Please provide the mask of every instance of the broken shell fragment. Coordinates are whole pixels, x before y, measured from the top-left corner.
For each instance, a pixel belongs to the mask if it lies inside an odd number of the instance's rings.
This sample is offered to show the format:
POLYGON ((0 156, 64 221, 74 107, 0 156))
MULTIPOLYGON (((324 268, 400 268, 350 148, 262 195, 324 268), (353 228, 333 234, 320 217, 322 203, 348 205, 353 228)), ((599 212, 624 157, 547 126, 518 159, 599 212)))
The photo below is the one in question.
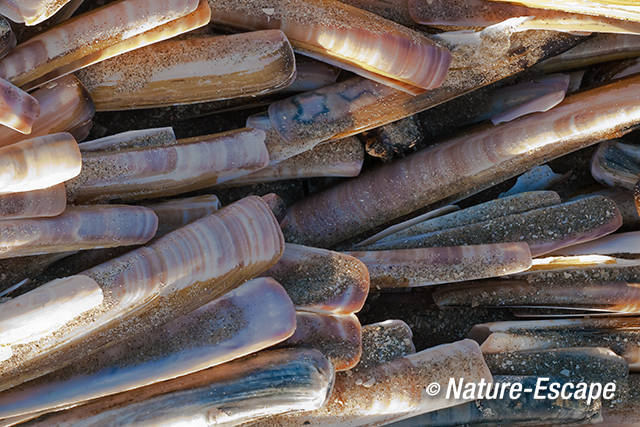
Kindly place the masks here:
POLYGON ((0 148, 0 195, 44 189, 61 183, 73 178, 79 174, 82 162, 78 145, 72 135, 65 133, 59 133, 46 136, 38 137, 22 141, 18 143, 0 148))
POLYGON ((451 59, 449 52, 418 32, 412 30, 365 11, 334 0, 280 0, 269 2, 269 8, 264 8, 259 1, 238 1, 210 2, 213 22, 237 28, 254 30, 263 29, 281 29, 291 41, 296 51, 314 58, 399 88, 412 87, 419 89, 432 89, 440 86, 446 75, 451 59), (383 52, 394 52, 393 59, 386 58, 383 52))
POLYGON ((33 138, 61 132, 71 133, 77 141, 83 140, 89 133, 95 111, 91 99, 82 85, 74 76, 67 76, 49 83, 31 94, 38 102, 40 106, 40 113, 32 126, 31 133, 28 137, 18 132, 8 128, 0 127, 0 147, 13 144, 28 138, 33 138))
POLYGON ((64 184, 59 184, 48 188, 20 193, 16 193, 0 195, 0 220, 33 218, 44 217, 53 217, 62 214, 66 207, 66 192, 64 184))
POLYGON ((40 113, 40 107, 37 99, 23 91, 9 82, 0 78, 0 124, 6 126, 23 134, 30 134, 33 125, 40 113))
MULTIPOLYGON (((134 389, 185 375, 215 366, 260 350, 282 341, 292 335, 296 327, 296 320, 294 308, 284 289, 272 279, 260 278, 245 283, 229 293, 207 304, 192 312, 153 330, 109 346, 79 362, 0 394, 0 418, 5 418, 73 406, 85 401, 134 389)), ((99 285, 87 277, 79 276, 92 282, 92 290, 100 296, 89 309, 102 303, 102 293, 99 285)), ((46 321, 41 312, 22 314, 23 318, 46 321)), ((77 316, 78 312, 74 312, 58 323, 57 327, 77 316)), ((14 323, 20 325, 18 316, 10 311, 14 323)), ((9 325, 9 332, 20 330, 15 326, 9 325)), ((76 302, 68 297, 68 306, 76 302)), ((51 298, 41 298, 50 303, 51 298)), ((0 342, 7 341, 1 337, 0 342)))
POLYGON ((363 166, 365 154, 362 144, 354 136, 340 140, 321 144, 310 150, 253 173, 226 183, 225 186, 239 186, 293 179, 320 177, 353 177, 358 176, 363 166))
POLYGON ((144 207, 111 205, 81 206, 70 207, 61 215, 51 218, 20 219, 0 221, 0 258, 8 258, 22 256, 120 246, 124 246, 147 243, 155 234, 157 229, 157 218, 153 211, 144 207))
POLYGON ((38 35, 19 45, 0 61, 0 76, 25 89, 33 89, 61 76, 106 59, 174 36, 204 25, 209 22, 210 12, 206 1, 190 0, 180 2, 140 0, 121 0, 104 6, 64 22, 53 28, 38 35))
POLYGON ((441 247, 513 242, 527 242, 531 251, 531 256, 536 257, 566 247, 600 238, 616 231, 622 224, 622 218, 614 202, 602 196, 592 196, 583 199, 524 212, 464 226, 394 238, 393 235, 368 247, 372 250, 441 247))
POLYGON ((213 195, 205 195, 188 198, 177 199, 146 206, 155 212, 158 217, 158 230, 156 234, 156 238, 163 236, 168 233, 213 213, 220 209, 220 203, 218 198, 213 195))
POLYGON ((564 266, 550 261, 546 269, 544 264, 536 264, 532 271, 516 274, 503 279, 497 279, 440 288, 435 291, 433 296, 436 303, 441 307, 463 305, 477 307, 511 307, 572 310, 578 312, 586 312, 628 314, 640 314, 640 291, 637 286, 640 276, 640 261, 604 257, 586 257, 593 263, 584 265, 570 265, 571 259, 567 259, 568 265, 564 266))
POLYGON ((470 133, 436 145, 371 171, 300 201, 291 206, 282 224, 285 235, 289 242, 319 246, 331 246, 430 205, 454 201, 475 193, 524 172, 532 167, 602 140, 607 137, 623 134, 640 121, 640 108, 631 93, 640 88, 640 77, 636 76, 567 97, 563 103, 549 111, 524 117, 490 128, 482 127, 470 133), (362 202, 352 194, 368 194, 368 198, 362 202))
POLYGON ((469 336, 481 344, 482 352, 487 354, 530 350, 538 350, 569 347, 600 347, 609 348, 626 360, 631 371, 640 370, 640 323, 637 317, 620 317, 616 318, 553 319, 547 320, 513 321, 498 322, 475 325, 469 332, 469 336))
POLYGON ((363 307, 369 291, 369 274, 365 265, 357 259, 351 256, 337 252, 287 243, 282 257, 275 266, 264 274, 275 279, 284 287, 298 309, 317 311, 322 311, 335 314, 349 314, 357 312, 363 307))
POLYGON ((62 412, 52 414, 36 423, 36 425, 58 425, 111 426, 120 425, 124 422, 129 425, 194 423, 232 425, 239 425, 273 415, 318 409, 325 403, 334 383, 334 370, 330 363, 320 352, 310 349, 282 349, 259 352, 244 358, 186 376, 100 399, 62 412))
POLYGON ((72 0, 4 0, 0 5, 0 13, 17 23, 24 23, 30 26, 36 25, 48 19, 56 13, 72 0))
POLYGON ((640 147, 613 140, 601 143, 592 158, 591 169, 592 176, 600 183, 610 186, 616 186, 628 189, 633 190, 640 176, 640 147))
POLYGON ((79 361, 110 343, 123 342, 135 334, 145 332, 191 311, 223 294, 271 267, 283 253, 284 243, 279 226, 267 204, 260 197, 247 197, 213 214, 169 234, 145 247, 133 251, 82 273, 99 283, 104 295, 103 303, 31 345, 12 346, 13 357, 0 364, 0 389, 4 390, 79 361))
POLYGON ((360 359, 362 348, 361 324, 355 315, 336 315, 298 311, 296 315, 296 332, 279 346, 284 347, 314 348, 320 351, 331 361, 336 371, 348 370, 357 365, 360 359))
POLYGON ((124 110, 167 106, 223 100, 241 97, 264 95, 287 87, 296 76, 295 60, 292 48, 284 34, 276 29, 235 35, 190 37, 185 39, 172 39, 129 52, 80 70, 77 75, 91 95, 98 111, 124 110))
POLYGON ((392 288, 418 287, 507 275, 527 270, 531 265, 531 254, 527 243, 505 243, 470 246, 408 249, 354 252, 347 253, 359 259, 367 266, 370 276, 372 289, 381 290, 392 288))
POLYGON ((481 223, 495 219, 527 212, 533 210, 558 205, 562 202, 557 193, 550 191, 532 191, 492 200, 460 210, 450 212, 440 215, 415 218, 393 226, 381 233, 360 243, 357 247, 372 247, 405 238, 481 223))
MULTIPOLYGON (((265 135, 263 131, 252 129, 242 129, 234 131, 162 143, 153 142, 146 145, 128 147, 126 142, 122 150, 118 145, 95 151, 84 151, 82 157, 82 171, 77 178, 69 182, 67 186, 69 199, 78 202, 92 202, 118 199, 123 200, 132 200, 175 195, 212 186, 250 173, 265 167, 269 161, 267 150, 264 142, 265 135)), ((131 132, 114 137, 127 141, 131 132)))
POLYGON ((380 425, 463 403, 465 399, 445 398, 445 386, 452 377, 464 383, 477 383, 482 380, 491 383, 492 377, 483 359, 477 344, 469 339, 450 344, 445 344, 346 375, 337 375, 333 391, 326 405, 321 409, 296 415, 282 416, 268 420, 275 425, 348 425, 352 426, 367 425, 380 425), (442 385, 441 391, 434 396, 426 395, 425 390, 430 383, 437 383, 442 385))

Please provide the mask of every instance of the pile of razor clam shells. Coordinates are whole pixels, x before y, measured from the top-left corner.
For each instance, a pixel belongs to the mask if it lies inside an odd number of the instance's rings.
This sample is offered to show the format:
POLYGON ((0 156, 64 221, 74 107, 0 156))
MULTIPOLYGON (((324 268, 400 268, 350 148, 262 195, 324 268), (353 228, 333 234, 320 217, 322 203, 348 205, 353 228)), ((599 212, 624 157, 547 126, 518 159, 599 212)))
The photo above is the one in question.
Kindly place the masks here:
POLYGON ((640 424, 640 175, 640 85, 640 1, 631 0, 0 0, 0 426, 241 425, 475 425, 640 424), (616 384, 615 397, 554 399, 446 397, 449 380, 472 386, 481 382, 535 384, 543 376, 559 383, 616 384))

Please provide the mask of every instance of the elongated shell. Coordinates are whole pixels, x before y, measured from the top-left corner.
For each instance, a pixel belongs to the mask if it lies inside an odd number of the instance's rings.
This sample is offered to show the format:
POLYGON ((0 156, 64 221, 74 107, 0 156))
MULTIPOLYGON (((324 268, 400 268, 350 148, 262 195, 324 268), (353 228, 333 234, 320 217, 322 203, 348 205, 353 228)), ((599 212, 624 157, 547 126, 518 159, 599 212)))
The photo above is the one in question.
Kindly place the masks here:
POLYGON ((38 101, 33 97, 7 81, 0 78, 0 124, 24 134, 30 134, 33 125, 40 112, 40 107, 38 101))
POLYGON ((36 25, 46 20, 52 16, 68 3, 71 0, 4 0, 0 5, 0 14, 6 16, 16 23, 24 23, 31 26, 36 25))
POLYGON ((117 147, 107 148, 103 151, 88 151, 83 153, 82 170, 79 176, 68 184, 68 199, 81 202, 120 199, 125 200, 133 200, 174 195, 208 187, 252 172, 267 166, 269 159, 264 141, 265 135, 262 130, 243 129, 235 131, 181 140, 158 145, 126 147, 122 150, 117 147))
POLYGON ((81 167, 81 158, 77 143, 73 136, 67 133, 60 133, 29 139, 12 145, 0 148, 0 195, 5 194, 43 189, 66 181, 79 175, 81 167))
POLYGON ((634 232, 618 233, 612 234, 589 242, 560 249, 551 253, 552 256, 610 255, 633 255, 640 254, 640 231, 632 231, 634 232))
POLYGON ((390 288, 417 287, 500 276, 520 272, 528 269, 531 265, 531 254, 527 243, 507 243, 472 246, 467 246, 432 248, 354 252, 348 252, 366 264, 371 278, 372 289, 381 290, 390 288))
POLYGON ((321 177, 354 177, 359 175, 363 165, 365 154, 362 144, 353 136, 345 139, 322 144, 310 150, 248 175, 234 180, 226 184, 230 186, 245 185, 294 179, 321 177))
POLYGON ((110 205, 102 206, 82 206, 70 207, 60 216, 49 218, 27 219, 0 221, 0 258, 7 258, 48 253, 65 252, 88 249, 143 244, 149 241, 156 233, 158 221, 152 210, 143 207, 110 205))
POLYGON ((91 95, 98 111, 122 110, 157 107, 213 101, 268 94, 286 87, 292 82, 296 74, 294 54, 288 40, 281 31, 269 30, 236 35, 191 37, 186 39, 163 41, 96 64, 79 71, 77 75, 91 95))
POLYGON ((424 233, 393 239, 393 236, 371 245, 369 249, 403 249, 425 247, 439 247, 514 242, 522 241, 528 243, 532 256, 536 257, 564 247, 593 240, 616 231, 622 224, 622 217, 614 202, 602 196, 592 196, 571 202, 532 210, 524 213, 514 214, 470 225, 424 233))
POLYGON ((62 214, 66 206, 66 192, 64 184, 59 184, 48 188, 21 193, 16 193, 0 195, 0 220, 46 217, 52 217, 62 214))
POLYGON ((258 420, 266 416, 320 408, 326 401, 334 383, 334 371, 329 361, 319 351, 307 349, 282 349, 262 352, 222 365, 179 378, 101 399, 45 418, 38 425, 118 426, 124 424, 133 425, 193 423, 231 425, 238 425, 258 420))
MULTIPOLYGON (((285 291, 273 279, 261 278, 248 282, 220 298, 149 333, 143 333, 124 342, 112 345, 80 362, 0 394, 0 419, 74 405, 89 400, 145 386, 185 375, 215 366, 260 350, 284 340, 293 334, 296 328, 294 308, 285 291)), ((94 282, 94 289, 100 292, 100 287, 94 282)))
POLYGON ((40 106, 40 113, 33 124, 31 133, 28 137, 19 132, 0 126, 0 147, 12 144, 27 139, 62 132, 69 132, 79 141, 83 140, 88 134, 92 124, 92 120, 95 112, 92 101, 80 82, 73 76, 66 76, 48 84, 31 94, 38 102, 40 106))
POLYGON ((0 61, 0 76, 21 87, 30 89, 89 65, 146 45, 171 37, 206 24, 211 14, 205 1, 201 3, 202 12, 198 10, 198 0, 186 0, 178 2, 143 0, 120 0, 71 19, 19 45, 6 57, 0 61), (194 22, 179 25, 180 18, 194 20, 189 14, 202 15, 194 22))
POLYGON ((628 362, 630 370, 635 371, 640 370, 640 323, 637 317, 619 317, 614 318, 553 319, 549 320, 511 321, 488 323, 476 325, 469 331, 469 336, 481 343, 482 353, 490 353, 570 347, 602 347, 609 348, 622 357, 628 362))
POLYGON ((640 107, 631 94, 640 89, 640 77, 631 77, 611 84, 567 97, 564 102, 548 112, 531 115, 491 128, 482 128, 463 136, 452 139, 366 173, 323 192, 314 195, 291 206, 281 225, 289 242, 322 246, 330 246, 434 203, 456 200, 526 171, 533 166, 592 144, 610 136, 623 134, 640 121, 640 107), (364 195, 368 197, 362 202, 352 195, 364 195))
POLYGON ((336 371, 349 370, 358 364, 362 350, 362 336, 360 323, 356 315, 344 315, 340 316, 321 313, 314 313, 300 311, 296 313, 296 332, 279 346, 284 347, 295 347, 316 349, 323 353, 332 363, 336 371))
POLYGON ((191 311, 223 294, 272 266, 282 254, 284 243, 279 225, 265 202, 260 197, 248 197, 211 215, 167 235, 146 247, 141 248, 82 273, 99 283, 105 298, 103 303, 59 329, 51 330, 47 336, 30 345, 12 347, 15 356, 0 364, 0 389, 4 390, 78 361, 109 343, 126 340, 137 333, 143 333, 191 311))
POLYGON ((451 378, 464 383, 478 383, 481 379, 490 382, 492 377, 483 359, 477 344, 469 339, 454 343, 442 345, 409 355, 347 375, 336 376, 336 382, 329 401, 322 409, 295 415, 278 417, 270 420, 273 425, 348 425, 352 426, 367 425, 380 425, 439 409, 464 403, 465 399, 445 398, 446 386, 451 378), (425 388, 433 382, 441 385, 440 392, 433 396, 427 395, 425 388))
POLYGON ((606 185, 613 186, 617 186, 631 190, 633 190, 640 176, 640 150, 637 146, 613 140, 604 142, 599 145, 598 150, 594 153, 591 164, 591 175, 598 181, 606 185))
POLYGON ((489 0, 491 1, 517 3, 530 7, 563 11, 590 15, 601 16, 637 22, 640 22, 640 8, 634 0, 578 0, 566 1, 544 0, 489 0))
POLYGON ((298 309, 317 311, 323 311, 336 314, 350 314, 360 311, 364 305, 369 289, 369 274, 365 265, 354 257, 337 252, 321 249, 292 244, 287 244, 283 256, 276 265, 264 274, 276 279, 284 287, 298 309))
POLYGON ((204 195, 189 198, 177 199, 146 206, 155 212, 158 217, 158 230, 156 237, 162 236, 205 216, 212 214, 220 209, 220 201, 215 195, 204 195))
POLYGON ((278 28, 284 31, 298 52, 348 69, 357 73, 399 86, 404 84, 422 89, 431 89, 440 86, 446 75, 451 59, 450 53, 419 33, 367 12, 334 0, 279 0, 271 2, 266 9, 259 1, 232 0, 224 2, 210 2, 213 22, 246 29, 278 28), (389 52, 394 52, 391 60, 385 55, 389 52))

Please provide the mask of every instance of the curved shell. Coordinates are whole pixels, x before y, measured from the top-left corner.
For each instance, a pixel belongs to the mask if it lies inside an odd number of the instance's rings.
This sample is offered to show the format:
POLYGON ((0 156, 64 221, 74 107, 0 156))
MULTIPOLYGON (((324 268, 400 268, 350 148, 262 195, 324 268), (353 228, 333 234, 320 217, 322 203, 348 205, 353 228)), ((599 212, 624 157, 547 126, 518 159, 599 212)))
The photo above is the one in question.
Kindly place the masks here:
MULTIPOLYGON (((285 291, 274 280, 262 278, 247 282, 233 291, 190 313, 149 332, 141 334, 121 343, 116 343, 75 364, 0 394, 0 419, 74 405, 78 403, 172 379, 215 366, 263 349, 286 339, 293 334, 296 326, 294 308, 285 291)), ((93 282, 92 286, 102 298, 102 293, 97 283, 93 282)), ((70 315, 58 323, 64 323, 75 316, 70 315)), ((15 323, 21 320, 14 316, 15 323)))
POLYGON ((66 181, 77 176, 80 172, 82 161, 76 140, 69 133, 59 133, 30 139, 11 145, 0 148, 0 195, 44 189, 66 181))
POLYGON ((282 349, 266 351, 183 377, 97 400, 50 416, 41 420, 42 425, 116 426, 125 423, 129 425, 195 422, 205 424, 238 425, 262 419, 267 416, 320 408, 326 401, 334 383, 334 371, 329 361, 319 351, 304 349, 282 349))
POLYGON ((331 362, 336 371, 348 370, 356 366, 360 359, 362 348, 362 338, 360 322, 354 314, 341 316, 328 314, 297 311, 296 316, 296 332, 279 346, 288 347, 311 348, 316 349, 323 353, 331 362))
POLYGON ((278 28, 284 32, 298 51, 311 57, 343 67, 369 77, 381 76, 383 82, 396 82, 424 89, 432 89, 441 85, 446 75, 451 59, 450 53, 419 33, 367 12, 334 0, 279 0, 270 2, 267 13, 259 1, 234 0, 223 2, 211 2, 213 22, 246 29, 278 28), (383 53, 393 52, 394 56, 390 58, 383 53))
POLYGON ((209 12, 206 2, 201 3, 206 10, 198 25, 191 25, 186 28, 170 28, 179 18, 184 18, 195 12, 198 7, 198 0, 184 0, 177 2, 166 0, 157 1, 147 0, 120 0, 71 19, 19 45, 0 61, 0 77, 7 79, 18 86, 30 89, 89 65, 111 57, 176 35, 207 23, 209 12))
POLYGON ((103 291, 104 299, 102 304, 31 345, 11 347, 15 355, 0 365, 0 391, 12 387, 78 361, 109 343, 123 341, 138 333, 143 333, 191 311, 236 287, 244 281, 261 273, 273 265, 284 251, 284 241, 278 224, 266 203, 260 197, 249 197, 163 237, 147 246, 81 273, 95 280, 103 291))
POLYGON ((30 26, 36 25, 48 19, 56 13, 71 0, 4 0, 0 5, 0 14, 6 16, 13 21, 17 23, 24 23, 30 26))
POLYGON ((369 291, 369 274, 365 265, 354 257, 337 252, 321 249, 292 244, 286 244, 284 254, 277 264, 264 274, 274 278, 285 288, 298 309, 329 312, 335 314, 349 314, 357 312, 363 307, 369 291))
POLYGON ((48 188, 26 192, 0 195, 0 220, 33 218, 44 217, 53 217, 62 214, 66 207, 66 192, 64 184, 59 184, 48 188))
POLYGON ((0 78, 0 124, 24 134, 30 134, 33 125, 40 112, 40 107, 37 99, 5 80, 0 78))
POLYGON ((296 77, 295 59, 292 48, 284 34, 276 29, 235 35, 215 36, 200 36, 177 40, 169 40, 147 46, 91 66, 76 73, 91 95, 98 111, 122 110, 157 107, 223 100, 241 97, 264 95, 287 87, 296 77))
POLYGON ((208 187, 252 172, 267 166, 269 159, 264 141, 265 135, 262 130, 243 129, 235 131, 181 140, 166 144, 136 147, 120 150, 116 148, 99 151, 88 151, 83 153, 82 170, 79 176, 67 184, 69 199, 78 202, 109 200, 133 200, 174 195, 208 187), (114 169, 120 173, 114 174, 114 169))
POLYGON ((590 145, 605 138, 622 134, 640 121, 640 108, 633 94, 640 89, 640 77, 636 76, 567 97, 564 102, 548 112, 531 115, 491 128, 482 127, 466 135, 454 138, 363 174, 358 177, 311 196, 291 206, 281 225, 289 242, 321 246, 330 246, 438 202, 457 200, 503 181, 549 160, 590 145), (368 195, 364 203, 352 195, 368 195))
POLYGON ((472 246, 409 249, 355 252, 347 253, 363 261, 369 270, 372 289, 379 290, 391 288, 416 287, 502 276, 527 270, 531 265, 531 254, 527 243, 503 243, 472 246))

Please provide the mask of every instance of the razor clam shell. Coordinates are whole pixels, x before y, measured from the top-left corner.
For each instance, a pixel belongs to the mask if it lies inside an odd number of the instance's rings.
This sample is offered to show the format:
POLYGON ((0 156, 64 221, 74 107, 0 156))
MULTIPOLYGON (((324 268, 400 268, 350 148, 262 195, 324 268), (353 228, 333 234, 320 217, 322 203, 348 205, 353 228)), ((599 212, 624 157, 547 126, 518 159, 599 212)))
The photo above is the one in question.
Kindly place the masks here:
POLYGON ((531 254, 527 243, 518 243, 490 244, 486 245, 377 251, 347 252, 348 254, 361 260, 367 267, 369 271, 372 289, 381 290, 393 288, 418 287, 501 276, 515 273, 527 270, 531 265, 531 254))
POLYGON ((73 319, 103 303, 103 293, 99 285, 92 279, 86 276, 79 275, 53 281, 29 293, 0 304, 0 345, 10 346, 38 341, 44 337, 73 319))
POLYGON ((527 242, 531 251, 531 256, 536 257, 569 246, 593 240, 612 233, 622 226, 622 217, 614 202, 602 196, 593 196, 571 202, 537 209, 518 214, 514 214, 474 224, 394 239, 390 239, 375 243, 368 248, 373 250, 390 249, 407 249, 425 247, 441 247, 514 242, 527 242))
POLYGON ((286 203, 283 198, 281 198, 278 194, 272 193, 268 193, 261 197, 268 205, 272 211, 279 223, 284 217, 286 213, 286 203))
POLYGON ((8 128, 0 127, 0 147, 10 145, 26 139, 62 132, 69 132, 79 141, 83 140, 88 134, 91 127, 93 117, 95 112, 93 104, 88 94, 79 81, 73 76, 67 76, 49 83, 31 94, 37 100, 40 106, 40 114, 33 124, 31 133, 28 137, 18 132, 8 128))
POLYGON ((633 255, 640 254, 640 232, 636 231, 637 232, 615 233, 589 242, 560 249, 551 253, 550 256, 568 256, 591 255, 633 255))
POLYGON ((463 305, 477 307, 505 307, 546 308, 617 313, 640 314, 640 290, 637 286, 640 276, 640 261, 613 260, 594 265, 559 268, 548 270, 535 269, 531 271, 510 276, 506 278, 439 288, 433 294, 434 301, 440 306, 463 305))
POLYGON ((362 350, 362 338, 360 322, 355 315, 335 315, 297 311, 295 333, 289 338, 278 346, 281 347, 293 347, 317 349, 329 359, 336 371, 347 371, 357 365, 360 359, 362 350))
POLYGON ((591 166, 591 175, 600 183, 610 186, 618 186, 629 190, 633 190, 637 182, 640 175, 640 147, 613 140, 601 143, 593 156, 591 166))
POLYGON ((322 61, 345 68, 369 78, 379 76, 386 82, 394 82, 423 89, 431 89, 441 86, 452 58, 449 52, 421 34, 371 13, 333 0, 277 0, 269 3, 269 7, 265 9, 259 1, 231 0, 223 3, 210 1, 213 22, 245 29, 281 29, 291 41, 297 51, 322 61), (382 52, 394 52, 393 59, 383 58, 382 52))
POLYGON ((337 375, 333 392, 326 405, 321 409, 304 413, 275 417, 265 421, 269 425, 347 425, 351 426, 368 425, 380 425, 444 408, 462 404, 465 399, 445 399, 445 387, 435 396, 428 396, 424 391, 426 386, 434 382, 444 385, 452 378, 462 378, 464 383, 477 383, 482 379, 487 382, 491 382, 492 377, 483 359, 477 344, 469 339, 454 343, 442 345, 409 355, 347 375, 337 375))
POLYGON ((159 147, 176 144, 176 137, 172 127, 166 127, 162 128, 158 128, 129 131, 97 139, 80 144, 81 153, 111 151, 120 151, 130 149, 150 147, 159 147))
POLYGON ((356 258, 339 252, 287 243, 282 257, 274 267, 267 271, 265 275, 275 278, 286 290, 298 309, 316 311, 322 311, 335 314, 351 314, 361 310, 369 293, 369 274, 366 266, 356 258))
POLYGON ((148 242, 156 233, 158 221, 152 210, 142 207, 118 205, 99 205, 95 206, 77 206, 67 208, 64 213, 56 217, 48 218, 25 219, 0 221, 0 258, 6 258, 100 248, 141 244, 148 242))
POLYGON ((507 87, 497 90, 494 96, 501 101, 493 101, 496 102, 505 102, 504 99, 513 98, 533 98, 522 103, 492 116, 491 120, 494 125, 511 121, 517 118, 536 112, 544 112, 549 110, 563 101, 568 90, 571 77, 567 74, 553 74, 532 82, 528 82, 507 87))
POLYGON ((468 92, 516 73, 550 55, 559 53, 577 42, 577 38, 557 33, 543 32, 514 33, 517 22, 505 22, 458 40, 449 41, 441 38, 452 50, 454 61, 445 81, 441 87, 417 96, 413 96, 367 79, 354 78, 317 90, 297 95, 288 99, 273 103, 269 108, 269 115, 274 127, 287 142, 294 144, 314 144, 331 139, 339 139, 381 126, 423 111, 468 92))
POLYGON ((626 361, 608 348, 588 347, 584 348, 563 348, 488 354, 483 355, 492 375, 524 375, 547 376, 564 376, 574 382, 583 381, 609 382, 614 381, 618 384, 618 392, 629 376, 629 369, 626 361))
MULTIPOLYGON (((359 363, 353 369, 354 372, 376 366, 416 352, 415 346, 412 340, 413 336, 411 328, 402 320, 387 320, 379 323, 362 326, 362 354, 359 363)), ((347 373, 341 375, 350 375, 347 373)))
POLYGON ((630 394, 615 406, 605 406, 602 411, 603 425, 617 425, 619 426, 626 425, 632 426, 640 423, 640 413, 638 412, 640 396, 640 375, 636 374, 631 374, 628 379, 630 394))
POLYGON ((365 154, 362 144, 354 137, 349 137, 342 140, 334 141, 319 145, 310 150, 253 173, 226 183, 225 186, 238 186, 294 179, 321 177, 354 177, 360 174, 364 161, 365 154))
POLYGON ((40 112, 40 107, 37 99, 5 80, 0 78, 0 124, 24 134, 30 134, 33 125, 40 112))
POLYGON ((63 213, 66 207, 66 192, 64 184, 59 184, 48 188, 26 192, 0 195, 0 220, 33 218, 44 217, 52 217, 57 216, 63 213))
POLYGON ((32 89, 56 78, 103 60, 171 37, 206 24, 210 16, 210 12, 206 3, 193 0, 179 2, 143 0, 120 0, 71 19, 19 45, 0 61, 0 76, 21 87, 32 89), (204 15, 182 26, 181 21, 193 20, 193 14, 204 15))
POLYGON ((211 215, 167 235, 151 244, 82 273, 98 282, 105 297, 103 304, 71 322, 47 337, 31 345, 13 346, 14 357, 0 364, 0 390, 4 390, 74 363, 95 352, 111 342, 123 341, 137 333, 143 333, 191 311, 223 294, 274 265, 284 251, 284 240, 278 224, 267 204, 260 197, 248 197, 230 205, 211 215))
POLYGON ((547 320, 512 321, 498 322, 475 325, 467 335, 481 344, 482 353, 496 353, 569 347, 603 347, 608 348, 624 358, 628 362, 630 371, 639 371, 640 365, 640 322, 638 317, 620 317, 614 318, 551 319, 547 320))
POLYGON ((325 63, 308 58, 304 56, 295 56, 296 74, 296 78, 290 85, 282 90, 282 92, 304 92, 317 89, 335 83, 341 71, 337 68, 325 63))
POLYGON ((0 148, 0 195, 44 189, 59 184, 75 177, 80 173, 82 160, 76 141, 70 133, 58 133, 29 139, 7 146, 0 148))
POLYGON ((235 35, 215 36, 201 36, 175 40, 168 40, 138 49, 80 70, 76 75, 89 91, 98 111, 106 111, 151 108, 223 100, 241 97, 264 95, 289 86, 297 75, 293 50, 285 35, 279 30, 268 30, 235 35))
POLYGON ((535 67, 545 72, 553 72, 564 70, 580 68, 599 63, 623 59, 636 57, 640 55, 640 36, 636 35, 608 34, 597 34, 580 44, 565 52, 541 62, 541 63, 535 67))
POLYGON ((215 185, 250 173, 267 166, 269 161, 268 154, 264 141, 265 135, 263 131, 252 129, 242 129, 234 131, 180 140, 176 143, 159 146, 139 147, 123 150, 109 150, 83 153, 82 171, 78 177, 67 184, 68 198, 76 202, 93 202, 111 200, 132 200, 175 195, 215 185))
POLYGON ((491 200, 468 208, 432 218, 427 218, 423 221, 410 220, 414 224, 402 223, 407 225, 399 229, 398 224, 386 230, 398 230, 392 233, 387 232, 385 237, 374 239, 370 238, 360 243, 357 247, 367 247, 376 242, 382 244, 403 238, 470 225, 481 223, 494 219, 516 214, 524 213, 535 209, 548 207, 561 204, 561 199, 557 193, 550 191, 534 191, 516 194, 512 196, 491 200))
POLYGON ((177 199, 146 206, 155 212, 158 217, 158 230, 156 234, 156 238, 163 236, 181 227, 189 224, 194 221, 214 213, 220 209, 220 200, 214 195, 204 195, 189 198, 177 199))
MULTIPOLYGON (((71 406, 90 400, 134 389, 200 371, 261 350, 286 339, 292 335, 296 328, 296 315, 291 301, 282 287, 271 278, 260 278, 245 283, 236 289, 190 313, 149 332, 142 333, 126 341, 113 344, 84 360, 0 394, 0 419, 71 406)), ((92 281, 101 298, 102 293, 98 284, 92 281)), ((69 315, 66 320, 75 316, 69 315)))
POLYGON ((260 352, 232 362, 183 377, 97 400, 38 420, 35 425, 115 426, 124 425, 173 424, 182 422, 223 425, 240 425, 272 415, 320 408, 325 403, 334 383, 334 371, 329 361, 319 351, 307 349, 282 349, 260 352))
MULTIPOLYGON (((534 393, 521 393, 518 399, 511 399, 508 395, 508 388, 504 399, 483 399, 429 413, 394 424, 393 427, 404 427, 420 425, 439 426, 438 427, 468 425, 515 425, 519 426, 560 425, 588 425, 598 422, 602 405, 600 399, 593 400, 589 405, 585 399, 534 399, 534 393)), ((534 390, 540 377, 519 375, 515 376, 507 375, 494 375, 493 384, 497 387, 502 383, 512 384, 517 383, 522 384, 525 390, 530 389, 534 390)), ((568 382, 566 378, 559 376, 545 376, 551 382, 563 384, 568 382)))
POLYGON ((50 18, 66 5, 71 0, 4 0, 0 6, 0 13, 17 23, 24 23, 30 26, 36 25, 50 18))
POLYGON ((636 230, 640 228, 640 215, 637 210, 635 203, 633 192, 628 190, 616 187, 605 187, 604 189, 596 191, 586 195, 582 195, 572 198, 575 199, 592 195, 599 195, 604 196, 614 201, 623 218, 623 225, 622 230, 636 230))
POLYGON ((8 21, 4 17, 0 16, 0 58, 4 57, 11 50, 16 46, 16 37, 8 21))
POLYGON ((370 12, 383 17, 406 27, 412 28, 416 26, 415 21, 413 20, 409 11, 407 0, 346 0, 342 2, 370 12))
POLYGON ((566 1, 544 0, 488 0, 495 2, 506 2, 519 4, 528 7, 545 9, 597 16, 602 16, 611 18, 636 22, 640 22, 640 8, 632 2, 627 0, 578 0, 566 1))
POLYGON ((563 103, 549 111, 528 116, 491 128, 482 127, 465 135, 452 139, 383 166, 307 198, 291 206, 282 224, 285 235, 289 242, 319 246, 331 246, 429 205, 454 201, 475 193, 524 172, 534 166, 585 147, 609 137, 623 134, 640 121, 640 109, 633 95, 640 87, 640 75, 566 97, 563 103), (363 203, 354 194, 368 196, 363 203))

